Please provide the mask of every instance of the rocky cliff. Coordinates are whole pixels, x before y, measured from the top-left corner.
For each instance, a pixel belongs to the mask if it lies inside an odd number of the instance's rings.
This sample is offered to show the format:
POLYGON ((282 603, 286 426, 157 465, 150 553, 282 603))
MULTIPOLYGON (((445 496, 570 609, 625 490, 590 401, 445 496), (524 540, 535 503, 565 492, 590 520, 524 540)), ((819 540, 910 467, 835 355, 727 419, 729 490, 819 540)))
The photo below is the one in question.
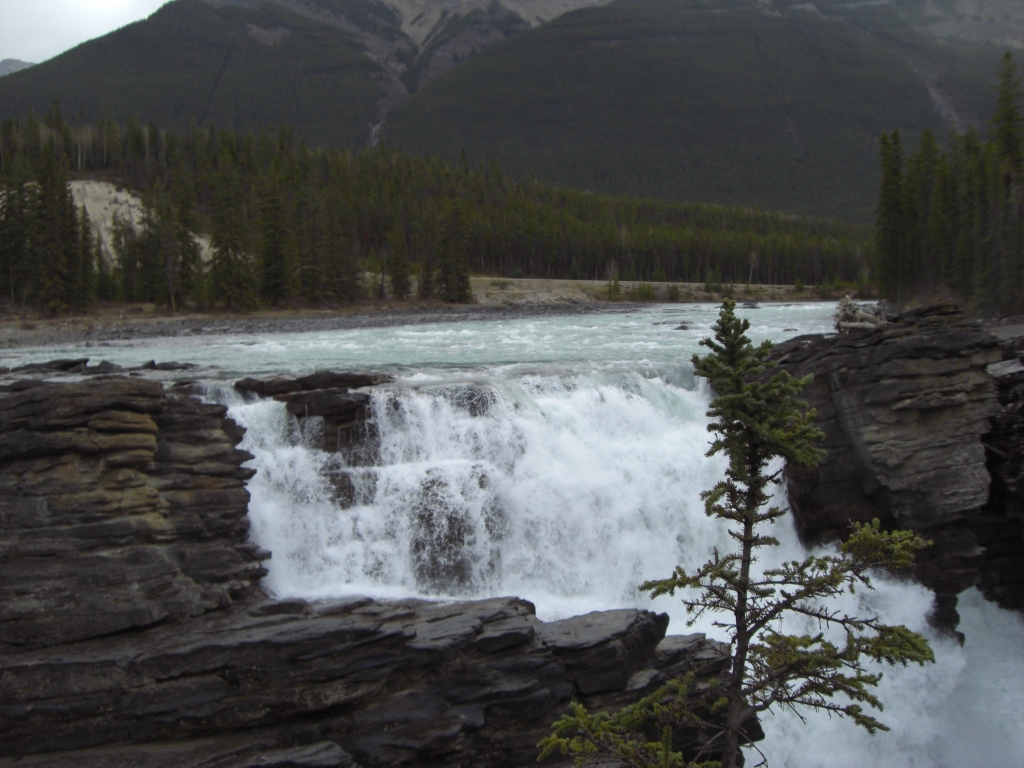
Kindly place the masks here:
POLYGON ((776 360, 794 375, 814 374, 814 381, 804 390, 804 398, 817 412, 817 426, 825 431, 826 458, 815 469, 788 467, 786 473, 795 520, 809 540, 822 540, 842 535, 851 521, 865 522, 877 517, 887 526, 916 531, 934 544, 920 556, 915 575, 937 592, 936 620, 949 628, 957 625, 956 594, 976 584, 1006 607, 1024 606, 1024 548, 1019 481, 1021 470, 1021 396, 1018 333, 1011 327, 965 320, 951 304, 906 313, 891 325, 841 335, 801 337, 776 347, 776 360))
MULTIPOLYGON (((665 638, 668 617, 638 610, 609 611, 546 624, 536 619, 531 603, 515 598, 441 604, 415 600, 380 602, 360 598, 324 603, 268 599, 258 586, 268 554, 247 541, 247 453, 237 449, 242 434, 222 406, 206 404, 156 380, 117 376, 81 361, 63 361, 35 372, 76 376, 74 381, 15 380, 0 390, 0 765, 91 767, 200 765, 215 768, 382 765, 506 766, 535 764, 537 742, 574 699, 595 707, 618 706, 651 690, 667 677, 694 670, 704 684, 728 667, 723 647, 698 635, 665 638)), ((250 385, 250 390, 285 399, 294 413, 332 419, 337 431, 356 428, 362 401, 347 390, 360 382, 322 375, 316 379, 250 385)))

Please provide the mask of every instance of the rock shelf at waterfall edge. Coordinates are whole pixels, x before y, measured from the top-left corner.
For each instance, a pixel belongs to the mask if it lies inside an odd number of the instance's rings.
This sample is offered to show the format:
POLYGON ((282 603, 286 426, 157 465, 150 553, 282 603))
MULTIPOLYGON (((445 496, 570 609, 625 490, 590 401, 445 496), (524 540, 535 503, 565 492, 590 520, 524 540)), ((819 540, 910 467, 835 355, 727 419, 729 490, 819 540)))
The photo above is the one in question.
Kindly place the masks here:
MULTIPOLYGON (((244 433, 221 406, 200 402, 187 379, 173 386, 161 379, 187 375, 187 366, 149 365, 134 371, 75 358, 9 372, 0 386, 0 764, 60 766, 215 766, 527 765, 535 763, 536 744, 572 701, 611 708, 643 695, 667 677, 697 669, 703 682, 727 669, 726 649, 701 635, 666 637, 667 616, 639 610, 603 611, 552 623, 539 621, 530 603, 517 597, 442 603, 417 599, 386 601, 357 598, 326 602, 269 599, 259 585, 271 554, 248 541, 248 453, 237 448, 244 433)), ((847 521, 880 518, 889 526, 916 530, 936 543, 919 561, 916 576, 937 593, 935 621, 953 631, 957 593, 976 584, 1003 606, 1020 609, 1024 599, 1024 497, 1020 481, 1024 464, 1024 326, 968 321, 948 306, 907 313, 891 326, 839 336, 802 337, 778 346, 777 357, 790 372, 817 376, 805 394, 827 436, 828 456, 815 471, 786 470, 795 517, 807 540, 838 536, 847 521)), ((305 377, 241 380, 235 387, 247 397, 278 399, 297 420, 323 420, 320 448, 346 455, 354 467, 373 461, 376 437, 369 399, 358 390, 386 382, 380 375, 320 373, 305 377)))
MULTIPOLYGON (((270 554, 247 542, 247 453, 236 448, 243 434, 220 405, 210 405, 155 380, 95 375, 84 381, 15 380, 0 395, 0 764, 89 767, 200 765, 221 768, 256 766, 527 765, 536 763, 536 745, 573 700, 597 707, 617 707, 692 669, 704 683, 728 668, 727 649, 701 635, 665 638, 668 616, 633 609, 600 612, 556 622, 540 622, 531 603, 514 597, 447 604, 416 600, 385 602, 356 598, 324 603, 268 599, 258 585, 270 554)), ((23 375, 88 375, 77 360, 23 372, 23 375)))

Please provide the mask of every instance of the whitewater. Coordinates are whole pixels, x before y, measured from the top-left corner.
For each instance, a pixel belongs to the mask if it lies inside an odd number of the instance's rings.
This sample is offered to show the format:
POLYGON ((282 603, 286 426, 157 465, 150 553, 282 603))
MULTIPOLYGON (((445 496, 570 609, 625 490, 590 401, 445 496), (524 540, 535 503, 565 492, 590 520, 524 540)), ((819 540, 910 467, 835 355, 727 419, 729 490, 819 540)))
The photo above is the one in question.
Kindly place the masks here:
MULTIPOLYGON (((672 635, 698 631, 720 637, 710 617, 689 628, 679 599, 649 600, 636 586, 646 579, 668 576, 677 564, 694 570, 713 553, 732 547, 723 524, 705 516, 699 494, 722 476, 723 459, 706 456, 708 390, 693 378, 690 358, 716 318, 710 305, 663 305, 632 313, 433 325, 303 334, 210 337, 127 343, 93 351, 99 357, 125 365, 174 360, 200 364, 207 398, 228 404, 230 415, 248 430, 241 447, 253 453, 250 512, 253 540, 273 553, 264 587, 279 597, 326 598, 357 594, 385 599, 414 596, 457 600, 514 594, 532 601, 545 621, 610 608, 640 607, 670 614, 672 635), (379 451, 369 466, 315 449, 315 422, 302 429, 277 401, 247 401, 229 385, 238 377, 326 370, 375 370, 392 374, 394 382, 370 389, 379 451)), ((907 625, 930 638, 937 664, 886 670, 879 692, 891 732, 870 736, 848 722, 811 712, 765 714, 763 750, 771 766, 790 768, 889 766, 936 768, 1024 765, 1024 619, 987 602, 973 589, 960 597, 964 647, 928 627, 932 593, 913 583, 879 575, 875 590, 846 598, 847 612, 907 625)), ((743 309, 754 342, 830 330, 833 304, 810 303, 743 309)), ((782 546, 764 555, 762 566, 804 557, 806 552, 788 515, 774 527, 782 546)), ((19 364, 84 353, 81 347, 19 351, 19 364)))

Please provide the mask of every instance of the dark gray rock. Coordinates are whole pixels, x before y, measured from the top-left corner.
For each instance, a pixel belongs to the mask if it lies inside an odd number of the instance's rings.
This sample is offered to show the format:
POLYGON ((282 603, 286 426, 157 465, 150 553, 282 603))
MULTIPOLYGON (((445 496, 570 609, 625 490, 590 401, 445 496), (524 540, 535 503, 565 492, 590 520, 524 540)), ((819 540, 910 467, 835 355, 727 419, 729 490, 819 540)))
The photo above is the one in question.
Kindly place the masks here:
MULTIPOLYGON (((515 597, 447 604, 410 600, 382 602, 356 597, 312 604, 299 599, 271 600, 257 586, 268 554, 247 540, 247 453, 236 449, 243 433, 221 406, 209 405, 153 381, 124 378, 92 379, 75 383, 46 383, 0 395, 0 663, 0 765, 75 768, 203 766, 210 768, 326 768, 336 766, 524 766, 536 763, 537 743, 574 700, 617 708, 672 676, 694 669, 703 685, 729 667, 727 649, 698 636, 663 641, 668 619, 645 611, 622 610, 548 623, 537 620, 532 604, 515 597)), ((687 733, 691 750, 707 736, 687 733)), ((308 391, 314 404, 327 390, 308 391)))
POLYGON ((159 382, 120 378, 67 384, 47 383, 0 398, 0 613, 0 654, 6 646, 35 647, 66 643, 150 626, 176 616, 195 616, 231 603, 238 596, 253 593, 264 573, 258 549, 248 543, 247 494, 244 484, 253 471, 240 467, 251 455, 236 449, 242 433, 226 416, 226 409, 167 394, 159 382))
POLYGON ((379 385, 391 381, 391 377, 382 374, 320 371, 306 376, 297 378, 280 376, 267 379, 246 378, 235 382, 235 388, 242 392, 251 393, 264 397, 271 397, 306 391, 332 389, 350 390, 379 385))
POLYGON ((76 750, 55 754, 46 754, 7 759, 0 755, 0 766, 34 766, 49 768, 180 768, 184 766, 200 766, 204 768, 359 768, 350 756, 335 743, 327 741, 301 746, 283 746, 282 738, 275 735, 246 735, 135 745, 124 745, 114 748, 99 748, 76 750))
POLYGON ((378 385, 391 381, 391 377, 380 374, 321 371, 300 378, 278 377, 267 379, 246 378, 235 383, 235 388, 242 392, 264 397, 272 397, 286 404, 287 411, 303 424, 311 421, 316 428, 304 430, 317 447, 330 452, 341 452, 349 466, 371 466, 377 455, 376 432, 369 395, 351 390, 378 385))
POLYGON ((1013 477, 1021 465, 1003 457, 1020 456, 1024 430, 1017 431, 1015 415, 1008 414, 1020 363, 1003 351, 1005 346, 986 323, 964 321, 950 304, 906 312, 894 324, 837 336, 801 337, 777 346, 774 357, 795 376, 815 374, 802 396, 817 412, 816 425, 824 431, 827 455, 817 468, 786 467, 790 499, 797 525, 812 542, 844 535, 851 522, 867 522, 878 517, 886 527, 917 531, 933 544, 919 556, 915 575, 938 593, 935 617, 943 626, 956 627, 956 593, 978 584, 1001 582, 1008 595, 1007 584, 1023 582, 1019 566, 993 561, 1011 552, 1024 555, 1020 530, 1011 525, 1021 498, 1013 477))
POLYGON ((364 393, 349 393, 345 390, 337 389, 323 389, 277 396, 274 398, 285 402, 288 412, 298 417, 322 417, 332 422, 343 423, 352 421, 362 415, 370 402, 370 396, 364 393))
POLYGON ((560 657, 574 673, 577 687, 582 694, 600 693, 623 688, 637 669, 650 657, 665 634, 668 624, 668 616, 630 610, 620 610, 593 613, 539 626, 537 638, 560 657))
MULTIPOLYGON (((256 733, 277 743, 318 744, 326 740, 341 747, 363 765, 528 765, 536 761, 535 745, 572 699, 596 693, 641 696, 641 686, 626 690, 642 668, 647 682, 685 671, 684 659, 700 659, 698 675, 707 681, 729 664, 720 646, 698 637, 669 641, 664 652, 657 651, 668 617, 631 609, 546 624, 535 619, 531 604, 513 597, 454 604, 435 604, 418 600, 391 603, 357 600, 314 606, 289 602, 282 611, 232 608, 123 635, 0 656, 0 740, 9 756, 123 744, 126 756, 141 745, 219 737, 227 733, 256 733)), ((307 753, 261 752, 261 759, 320 759, 336 759, 337 752, 328 746, 307 753)), ((257 761, 224 764, 262 765, 257 761)))

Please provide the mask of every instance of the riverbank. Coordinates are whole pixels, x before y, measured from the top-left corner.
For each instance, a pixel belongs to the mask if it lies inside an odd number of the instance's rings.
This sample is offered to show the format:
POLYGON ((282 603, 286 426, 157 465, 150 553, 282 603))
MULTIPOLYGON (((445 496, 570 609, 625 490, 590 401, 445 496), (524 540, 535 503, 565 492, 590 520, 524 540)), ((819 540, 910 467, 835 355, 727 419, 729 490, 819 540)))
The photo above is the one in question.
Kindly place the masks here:
MULTIPOLYGON (((85 315, 50 318, 23 312, 0 315, 0 349, 80 344, 89 346, 118 341, 228 334, 235 335, 314 332, 455 322, 506 320, 636 311, 648 303, 627 300, 609 301, 606 281, 472 278, 474 304, 456 305, 422 301, 362 303, 335 309, 303 309, 267 310, 251 313, 204 312, 174 313, 145 304, 103 306, 85 315)), ((818 296, 809 291, 798 292, 789 286, 753 286, 736 292, 738 300, 762 303, 817 300, 818 296)), ((719 302, 722 295, 705 293, 701 284, 651 284, 656 300, 665 300, 669 286, 678 286, 681 302, 719 302)), ((640 284, 620 283, 620 296, 628 298, 640 284)))
POLYGON ((335 310, 268 311, 244 314, 210 313, 169 314, 155 312, 151 306, 107 309, 85 316, 50 319, 10 320, 0 323, 0 349, 81 344, 88 347, 119 341, 214 335, 239 335, 281 333, 301 333, 469 321, 503 320, 633 311, 642 305, 623 303, 567 303, 524 305, 366 304, 335 310))

